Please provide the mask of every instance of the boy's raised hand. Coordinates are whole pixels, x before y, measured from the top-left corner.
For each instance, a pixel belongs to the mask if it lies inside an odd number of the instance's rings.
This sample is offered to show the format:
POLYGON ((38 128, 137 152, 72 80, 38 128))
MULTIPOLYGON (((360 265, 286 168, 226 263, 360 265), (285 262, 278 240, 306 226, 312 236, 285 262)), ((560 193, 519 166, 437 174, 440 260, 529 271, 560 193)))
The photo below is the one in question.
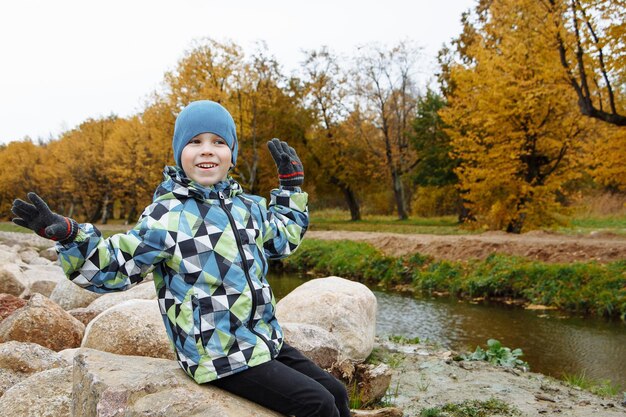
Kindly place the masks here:
POLYGON ((288 143, 275 138, 267 142, 268 148, 278 168, 280 186, 298 186, 302 185, 304 178, 303 166, 294 149, 287 144, 288 143))
POLYGON ((11 211, 17 217, 12 219, 15 224, 32 230, 39 235, 46 238, 63 243, 68 243, 74 240, 78 231, 78 225, 76 221, 72 219, 64 217, 51 211, 46 203, 35 192, 29 192, 28 197, 32 204, 26 202, 20 199, 14 199, 11 211))

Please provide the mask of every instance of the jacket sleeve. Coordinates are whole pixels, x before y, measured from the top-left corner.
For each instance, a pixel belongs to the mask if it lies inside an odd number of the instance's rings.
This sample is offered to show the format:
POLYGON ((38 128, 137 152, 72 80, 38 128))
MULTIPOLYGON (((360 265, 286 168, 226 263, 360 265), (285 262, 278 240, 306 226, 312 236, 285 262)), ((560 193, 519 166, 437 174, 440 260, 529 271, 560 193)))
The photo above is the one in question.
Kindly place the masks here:
POLYGON ((299 187, 295 187, 295 190, 282 189, 275 189, 271 191, 271 201, 264 220, 263 237, 265 255, 269 258, 274 259, 279 259, 287 256, 298 248, 309 225, 309 219, 307 203, 308 201, 308 194, 304 192, 300 191, 299 187))
POLYGON ((177 220, 178 214, 166 210, 158 203, 154 203, 145 209, 137 225, 126 234, 116 234, 105 239, 97 228, 88 223, 80 225, 80 230, 74 242, 65 245, 57 244, 57 249, 61 266, 68 278, 79 286, 96 293, 122 291, 141 281, 158 263, 171 257, 174 249, 174 241, 168 233, 168 225, 177 220))

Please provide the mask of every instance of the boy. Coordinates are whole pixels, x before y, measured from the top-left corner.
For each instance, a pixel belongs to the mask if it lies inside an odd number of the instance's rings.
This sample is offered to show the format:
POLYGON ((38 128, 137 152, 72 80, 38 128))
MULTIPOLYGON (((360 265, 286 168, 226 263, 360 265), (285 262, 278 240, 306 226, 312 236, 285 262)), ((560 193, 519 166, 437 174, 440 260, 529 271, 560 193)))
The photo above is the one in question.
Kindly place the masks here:
POLYGON ((227 175, 237 162, 238 146, 234 121, 226 109, 217 103, 205 100, 191 103, 177 116, 173 141, 175 166, 165 168, 164 179, 155 192, 152 204, 145 209, 138 223, 131 231, 104 239, 96 228, 53 213, 35 193, 29 193, 30 204, 18 199, 13 204, 14 222, 56 241, 62 267, 71 281, 87 289, 96 292, 122 291, 139 282, 152 270, 164 323, 181 368, 198 383, 209 383, 287 415, 304 416, 349 416, 346 391, 342 384, 283 341, 283 334, 275 316, 275 301, 266 277, 267 259, 285 257, 297 248, 308 226, 307 194, 300 190, 304 175, 301 162, 294 149, 275 138, 268 142, 268 148, 278 167, 280 188, 272 191, 269 210, 261 197, 244 194, 239 184, 227 175))

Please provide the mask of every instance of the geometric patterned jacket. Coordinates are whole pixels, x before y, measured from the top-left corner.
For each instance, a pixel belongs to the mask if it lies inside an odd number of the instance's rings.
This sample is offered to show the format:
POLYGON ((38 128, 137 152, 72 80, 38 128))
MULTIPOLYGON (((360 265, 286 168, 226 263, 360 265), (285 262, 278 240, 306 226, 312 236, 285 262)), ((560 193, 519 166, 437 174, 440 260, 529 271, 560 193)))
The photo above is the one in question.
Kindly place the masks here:
POLYGON ((244 194, 239 184, 231 178, 210 187, 203 187, 187 178, 179 167, 165 167, 165 179, 157 189, 152 203, 144 210, 137 225, 127 233, 114 235, 105 239, 92 224, 82 224, 75 242, 57 246, 62 267, 71 281, 87 289, 96 292, 123 291, 140 281, 152 270, 160 309, 166 329, 181 367, 198 383, 205 383, 271 360, 279 353, 283 342, 283 333, 275 317, 275 299, 266 278, 267 259, 287 256, 297 248, 308 226, 307 193, 278 188, 272 191, 269 209, 262 197, 244 194))

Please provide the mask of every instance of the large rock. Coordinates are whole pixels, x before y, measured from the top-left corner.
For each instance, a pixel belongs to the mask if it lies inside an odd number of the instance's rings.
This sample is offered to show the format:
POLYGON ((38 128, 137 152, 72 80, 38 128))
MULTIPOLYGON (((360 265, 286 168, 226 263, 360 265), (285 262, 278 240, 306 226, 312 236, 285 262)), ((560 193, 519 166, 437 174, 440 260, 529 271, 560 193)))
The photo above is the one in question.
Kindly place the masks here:
POLYGON ((62 356, 51 350, 33 343, 24 343, 12 341, 0 344, 0 396, 2 396, 6 390, 35 373, 54 368, 69 366, 72 363, 62 358, 62 356))
POLYGON ((147 300, 156 299, 157 295, 153 282, 144 282, 128 290, 119 292, 107 293, 95 300, 87 307, 88 309, 99 313, 109 308, 128 300, 137 299, 143 299, 147 300))
POLYGON ((71 404, 73 384, 73 373, 71 365, 63 368, 52 369, 33 375, 10 388, 0 399, 0 415, 9 417, 71 417, 71 404))
POLYGON ((359 399, 363 405, 367 405, 375 403, 381 400, 385 395, 390 385, 392 374, 390 367, 383 363, 377 365, 369 364, 358 364, 356 367, 356 373, 355 378, 357 383, 359 399))
POLYGON ((5 244, 0 244, 0 264, 9 263, 14 263, 19 257, 17 248, 12 247, 8 246, 5 244))
POLYGON ((16 296, 20 296, 27 287, 24 281, 26 279, 21 269, 16 263, 6 262, 0 265, 0 293, 10 294, 16 296))
POLYGON ((6 294, 2 293, 0 296, 0 322, 10 315, 16 310, 26 305, 26 301, 22 299, 10 294, 6 294))
POLYGON ((349 359, 357 362, 364 361, 373 350, 375 335, 377 303, 374 295, 365 285, 337 277, 329 277, 308 281, 294 290, 280 301, 277 305, 276 315, 281 323, 300 323, 316 325, 328 331, 336 337, 341 347, 343 354, 349 359))
POLYGON ((65 349, 61 351, 58 352, 59 356, 65 360, 70 363, 74 363, 74 357, 75 357, 77 353, 81 351, 81 348, 71 348, 69 349, 65 349))
POLYGON ((34 261, 38 258, 40 257, 38 252, 35 250, 31 248, 26 248, 19 252, 19 256, 23 262, 29 264, 34 261))
POLYGON ((0 342, 7 342, 11 340, 36 343, 56 351, 79 346, 84 332, 84 325, 65 311, 55 303, 40 294, 34 294, 27 305, 17 310, 10 316, 0 323, 0 342))
POLYGON ((32 295, 30 294, 39 293, 47 297, 49 297, 58 283, 67 279, 63 271, 59 266, 50 264, 47 260, 48 264, 33 264, 23 266, 23 273, 28 290, 23 293, 22 297, 32 295))
POLYGON ((16 372, 30 374, 54 368, 69 366, 71 362, 66 361, 59 353, 34 343, 28 343, 13 341, 0 344, 0 368, 7 369, 16 372))
POLYGON ((77 309, 68 310, 68 313, 80 321, 86 326, 96 317, 101 313, 95 310, 91 310, 88 308, 75 308, 77 309))
POLYGON ((74 382, 72 406, 72 417, 108 416, 181 417, 194 416, 201 417, 281 417, 280 415, 241 398, 228 393, 208 384, 198 385, 181 370, 176 362, 164 359, 123 356, 82 348, 75 358, 74 367, 74 382))
POLYGON ((314 325, 295 323, 280 323, 284 333, 284 338, 286 342, 297 349, 323 369, 330 369, 332 365, 342 360, 340 345, 334 335, 318 326, 314 325))
POLYGON ((95 293, 87 290, 72 282, 64 276, 64 279, 60 280, 56 285, 50 296, 50 299, 55 302, 65 310, 70 310, 85 307, 101 296, 101 294, 95 293))
POLYGON ((165 329, 157 300, 129 300, 104 311, 89 323, 86 329, 81 347, 91 348, 103 351, 124 355, 148 356, 157 358, 176 359, 165 329))
POLYGON ((47 259, 54 262, 58 260, 58 254, 54 246, 49 248, 43 249, 39 252, 39 255, 43 258, 47 259))

